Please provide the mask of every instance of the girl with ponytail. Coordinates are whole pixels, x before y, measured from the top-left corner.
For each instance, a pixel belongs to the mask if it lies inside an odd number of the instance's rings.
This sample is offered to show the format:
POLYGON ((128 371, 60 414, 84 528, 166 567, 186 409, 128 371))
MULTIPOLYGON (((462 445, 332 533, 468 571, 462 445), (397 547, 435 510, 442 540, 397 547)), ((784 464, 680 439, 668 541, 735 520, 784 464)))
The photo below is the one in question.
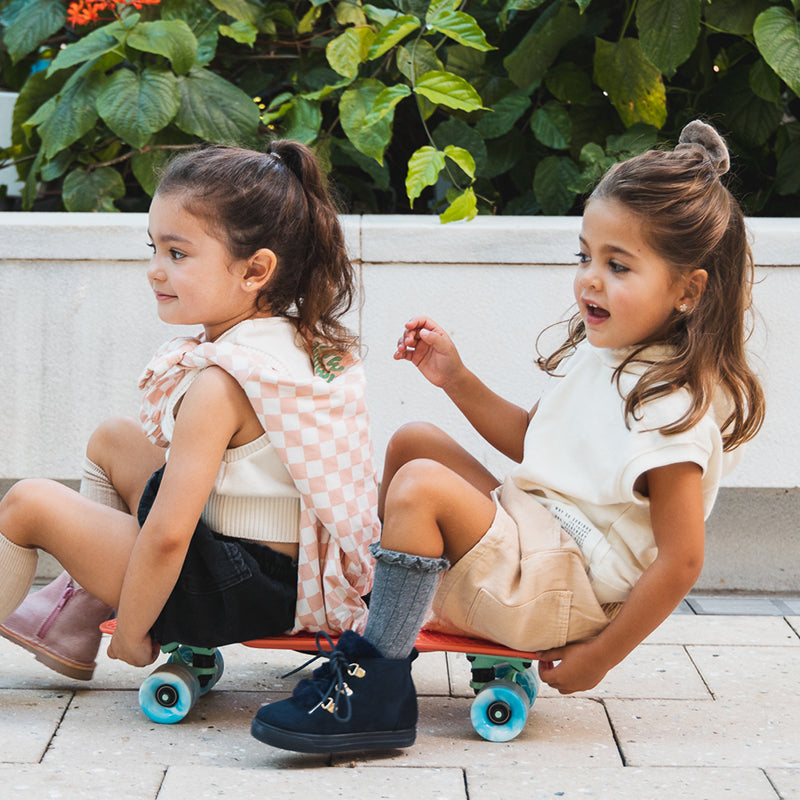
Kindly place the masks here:
MULTIPOLYGON (((118 622, 108 654, 141 667, 155 660, 160 642, 210 647, 301 629, 332 632, 363 628, 373 573, 368 546, 379 538, 376 485, 362 367, 355 353, 357 338, 341 322, 354 297, 354 276, 335 209, 315 155, 301 143, 276 140, 266 153, 215 145, 183 154, 167 166, 151 204, 148 233, 152 255, 147 273, 161 319, 169 324, 202 326, 199 335, 170 341, 157 352, 139 380, 144 396, 139 422, 120 419, 104 423, 89 443, 92 467, 120 502, 103 504, 48 480, 27 480, 14 485, 0 505, 0 622, 3 635, 43 655, 20 630, 35 613, 23 603, 35 571, 37 547, 50 552, 76 581, 104 607, 118 608, 118 622)), ((69 606, 53 597, 56 615, 69 606)))

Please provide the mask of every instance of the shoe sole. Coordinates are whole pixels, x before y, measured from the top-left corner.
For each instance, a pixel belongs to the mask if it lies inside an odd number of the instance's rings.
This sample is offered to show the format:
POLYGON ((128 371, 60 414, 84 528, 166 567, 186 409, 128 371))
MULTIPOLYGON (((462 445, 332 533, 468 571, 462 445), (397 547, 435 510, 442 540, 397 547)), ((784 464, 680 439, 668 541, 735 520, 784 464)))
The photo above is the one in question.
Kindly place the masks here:
POLYGON ((58 673, 77 680, 87 681, 92 679, 95 665, 88 665, 63 659, 49 652, 29 641, 0 626, 0 636, 32 653, 39 662, 58 673))
POLYGON ((408 747, 414 744, 416 737, 416 728, 391 731, 381 731, 340 734, 305 734, 288 731, 272 726, 255 718, 251 725, 251 735, 262 742, 281 749, 307 753, 334 753, 352 751, 385 750, 408 747))

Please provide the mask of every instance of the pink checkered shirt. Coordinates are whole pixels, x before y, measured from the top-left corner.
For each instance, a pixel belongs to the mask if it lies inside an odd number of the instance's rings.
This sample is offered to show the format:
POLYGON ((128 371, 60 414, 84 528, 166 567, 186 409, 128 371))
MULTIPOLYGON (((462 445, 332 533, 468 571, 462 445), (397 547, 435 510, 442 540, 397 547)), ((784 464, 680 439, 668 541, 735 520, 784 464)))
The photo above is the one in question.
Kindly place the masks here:
POLYGON ((301 381, 276 373, 273 367, 259 362, 258 353, 224 341, 208 343, 200 338, 177 338, 162 346, 145 369, 138 383, 144 394, 140 417, 146 436, 158 445, 167 446, 160 425, 171 392, 188 372, 217 365, 233 376, 244 390, 272 444, 291 475, 301 497, 300 542, 298 561, 298 592, 294 632, 323 630, 334 633, 349 629, 363 631, 367 612, 361 597, 371 589, 373 562, 367 546, 381 537, 377 511, 377 491, 368 414, 365 402, 365 379, 362 364, 355 358, 344 361, 319 346, 315 347, 315 376, 301 381))

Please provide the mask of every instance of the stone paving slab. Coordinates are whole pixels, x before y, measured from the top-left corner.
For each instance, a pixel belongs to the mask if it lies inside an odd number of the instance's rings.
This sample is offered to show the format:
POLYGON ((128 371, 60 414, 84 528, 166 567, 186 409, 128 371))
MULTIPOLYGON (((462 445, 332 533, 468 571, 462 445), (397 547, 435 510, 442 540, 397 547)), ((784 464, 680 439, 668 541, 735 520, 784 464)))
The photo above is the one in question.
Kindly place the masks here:
POLYGON ((738 700, 745 706, 756 704, 762 708, 784 707, 793 705, 800 709, 800 648, 770 647, 734 647, 690 646, 689 651, 710 690, 719 701, 738 700))
POLYGON ((158 795, 164 776, 164 768, 140 763, 135 770, 125 770, 122 777, 119 770, 113 765, 98 765, 77 769, 72 765, 52 768, 39 765, 0 765, 0 796, 5 800, 69 800, 75 798, 82 800, 154 800, 158 795))
POLYGON ((672 644, 689 645, 694 644, 754 646, 767 645, 800 647, 800 617, 794 619, 796 624, 792 625, 792 618, 784 618, 772 616, 745 616, 735 617, 716 615, 673 615, 667 619, 645 640, 644 645, 657 644, 672 644))
POLYGON ((683 766, 787 768, 800 767, 800 749, 797 744, 797 722, 800 717, 800 699, 796 698, 781 707, 766 708, 741 698, 727 702, 707 702, 667 700, 626 700, 608 699, 605 703, 627 766, 683 766))
POLYGON ((775 787, 781 798, 785 800, 791 800, 795 798, 800 798, 800 769, 779 769, 771 768, 766 770, 766 775, 775 787))
POLYGON ((60 723, 71 698, 70 693, 34 689, 26 690, 0 689, 0 763, 36 763, 42 758, 60 723))
POLYGON ((335 765, 347 763, 370 764, 377 760, 386 761, 396 766, 477 767, 504 766, 515 769, 521 766, 532 768, 543 763, 565 766, 620 766, 622 762, 603 705, 593 700, 572 698, 543 698, 537 701, 522 732, 511 742, 495 743, 482 740, 470 725, 469 712, 471 702, 467 699, 445 698, 422 698, 420 702, 420 717, 416 744, 409 749, 389 754, 352 754, 332 757, 335 765))
POLYGON ((606 767, 566 769, 546 765, 532 769, 525 768, 481 770, 468 767, 466 771, 469 800, 583 800, 590 797, 605 800, 718 800, 778 800, 779 796, 762 771, 756 768, 725 769, 672 767, 630 768, 625 767, 611 768, 606 767))
MULTIPOLYGON (((49 766, 78 765, 115 762, 122 770, 135 769, 140 762, 163 766, 184 765, 222 767, 262 767, 279 768, 298 761, 293 755, 265 746, 250 736, 250 722, 265 696, 261 693, 214 691, 205 696, 181 723, 163 726, 150 721, 139 709, 136 691, 97 690, 77 692, 44 761, 49 766)), ((304 764, 327 764, 327 756, 304 758, 304 764)), ((274 700, 286 695, 272 694, 269 699, 274 700)))
POLYGON ((412 796, 415 800, 467 800, 463 770, 458 768, 444 769, 412 769, 389 767, 299 768, 266 774, 260 770, 217 769, 204 767, 171 767, 167 773, 157 800, 208 800, 222 798, 239 800, 243 798, 270 797, 286 800, 339 800, 343 798, 356 798, 388 800, 406 800, 412 796))

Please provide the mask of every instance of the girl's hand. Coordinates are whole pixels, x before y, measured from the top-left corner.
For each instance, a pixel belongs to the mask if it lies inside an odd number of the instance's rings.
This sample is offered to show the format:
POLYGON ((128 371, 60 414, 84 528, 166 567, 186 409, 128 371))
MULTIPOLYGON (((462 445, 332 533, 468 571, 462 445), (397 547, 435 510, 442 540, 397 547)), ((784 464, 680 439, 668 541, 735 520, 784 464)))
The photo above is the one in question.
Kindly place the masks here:
POLYGON ((563 694, 589 690, 598 685, 608 672, 608 668, 598 662, 591 642, 581 642, 541 652, 536 654, 539 660, 538 669, 539 676, 542 681, 563 694))
POLYGON ((118 627, 112 636, 107 652, 109 658, 121 660, 133 666, 144 667, 154 662, 159 655, 159 645, 153 641, 149 634, 139 641, 128 642, 118 627))
POLYGON ((397 360, 410 360, 432 384, 441 388, 446 388, 464 368, 455 346, 450 338, 440 326, 429 318, 419 317, 406 322, 404 331, 399 340, 393 357, 397 360))

